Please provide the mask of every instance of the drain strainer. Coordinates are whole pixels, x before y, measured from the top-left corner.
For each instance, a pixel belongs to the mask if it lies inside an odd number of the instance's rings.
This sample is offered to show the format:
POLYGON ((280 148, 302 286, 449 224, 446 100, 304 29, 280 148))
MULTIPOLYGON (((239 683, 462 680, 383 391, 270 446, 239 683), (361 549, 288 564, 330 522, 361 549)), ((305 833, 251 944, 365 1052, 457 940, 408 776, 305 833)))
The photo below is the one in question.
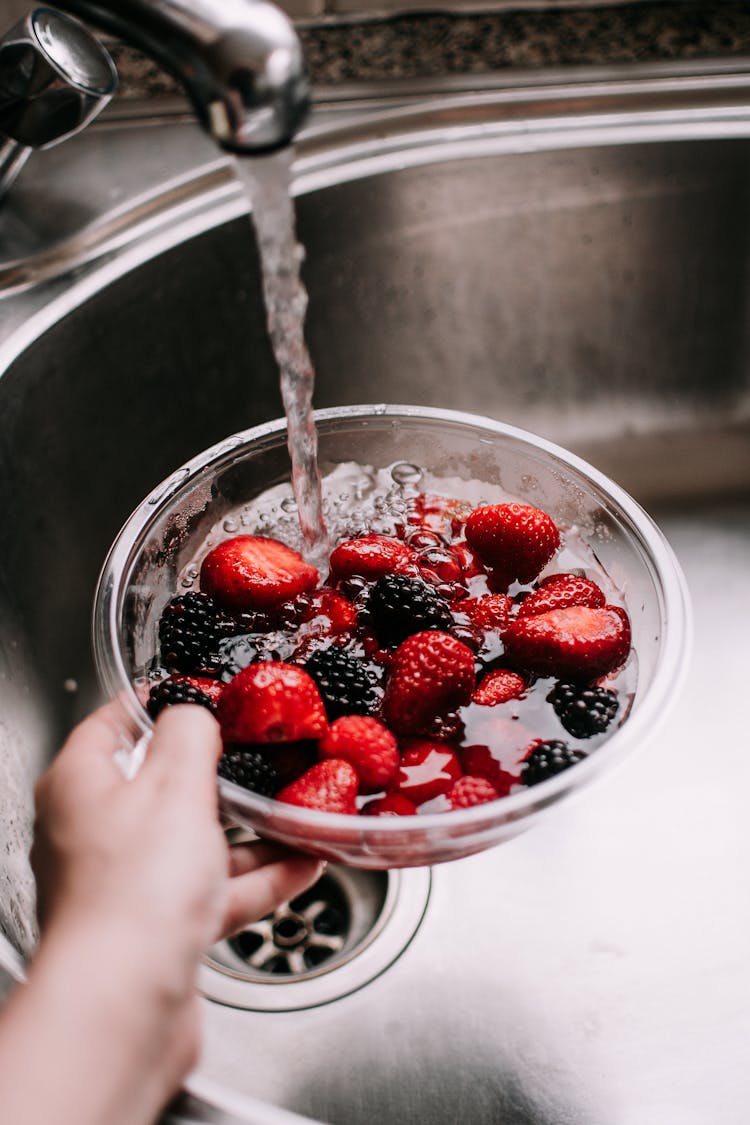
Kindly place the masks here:
POLYGON ((359 870, 331 864, 313 887, 233 937, 212 947, 201 971, 200 988, 208 998, 231 1006, 262 1011, 290 1011, 326 1003, 352 992, 383 972, 400 954, 416 932, 426 908, 430 885, 429 869, 417 869, 386 872, 359 870))

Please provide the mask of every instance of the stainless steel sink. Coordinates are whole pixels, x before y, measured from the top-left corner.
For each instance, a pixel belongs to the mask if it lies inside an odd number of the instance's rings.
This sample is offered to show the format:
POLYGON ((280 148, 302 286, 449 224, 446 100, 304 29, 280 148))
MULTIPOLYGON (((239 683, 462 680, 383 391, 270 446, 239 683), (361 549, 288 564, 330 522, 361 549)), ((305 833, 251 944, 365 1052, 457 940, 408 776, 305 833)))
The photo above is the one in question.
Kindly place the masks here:
MULTIPOLYGON (((430 97, 408 90, 322 109, 298 148, 297 205, 310 296, 309 341, 318 369, 319 406, 380 400, 457 407, 508 420, 573 447, 632 491, 662 524, 684 565, 696 607, 696 645, 689 682, 665 734, 612 776, 529 834, 501 848, 433 871, 431 892, 406 880, 378 890, 374 939, 329 970, 323 991, 298 992, 299 980, 256 981, 249 996, 213 986, 210 972, 242 978, 241 966, 218 953, 203 983, 224 1002, 206 1001, 207 1052, 191 1087, 210 1117, 222 1105, 249 1121, 281 1120, 282 1109, 345 1125, 382 1121, 526 1125, 745 1125, 750 1089, 744 1058, 750 1035, 750 903, 744 879, 750 857, 744 802, 750 770, 740 705, 747 677, 748 563, 750 556, 750 371, 747 328, 750 155, 750 73, 631 72, 563 81, 557 75, 430 97), (411 903, 409 924, 392 922, 411 903)), ((92 592, 106 548, 125 516, 154 483, 199 449, 281 410, 265 331, 247 209, 232 174, 193 125, 178 118, 157 125, 114 121, 38 159, 6 205, 15 261, 0 262, 0 497, 0 605, 6 626, 0 648, 4 747, 22 747, 27 776, 36 773, 75 718, 97 700, 87 636, 92 592), (54 200, 59 222, 41 237, 33 217, 51 215, 54 200)))

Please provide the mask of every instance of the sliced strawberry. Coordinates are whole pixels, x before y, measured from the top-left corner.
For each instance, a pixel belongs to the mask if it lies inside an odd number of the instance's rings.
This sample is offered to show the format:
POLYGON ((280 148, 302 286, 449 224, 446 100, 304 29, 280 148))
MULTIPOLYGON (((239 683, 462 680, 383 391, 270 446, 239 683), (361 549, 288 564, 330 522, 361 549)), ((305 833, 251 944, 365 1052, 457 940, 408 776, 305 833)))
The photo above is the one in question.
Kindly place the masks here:
POLYGON ((472 695, 472 702, 485 706, 495 706, 516 699, 523 698, 528 686, 523 677, 516 672, 502 667, 491 671, 486 675, 472 695))
POLYGON ((493 785, 486 778, 474 776, 465 776, 458 779, 447 793, 452 808, 456 809, 467 808, 493 801, 498 798, 498 793, 493 785))
POLYGON ((396 570, 399 565, 407 562, 413 555, 413 551, 403 542, 397 539, 377 534, 370 534, 341 543, 332 552, 330 558, 331 575, 337 580, 347 579, 355 576, 373 580, 396 570))
POLYGON ((465 774, 486 779, 493 787, 497 795, 504 796, 509 794, 513 786, 520 781, 520 762, 525 752, 521 749, 517 750, 515 754, 519 763, 514 773, 504 769, 501 763, 487 745, 470 745, 462 748, 460 754, 462 764, 465 774))
POLYGON ((606 601, 605 595, 597 584, 589 579, 571 574, 550 575, 539 587, 524 598, 518 610, 518 617, 532 616, 552 610, 577 606, 587 606, 595 609, 604 606, 606 601))
POLYGON ((508 661, 520 669, 547 676, 589 681, 613 670, 624 662, 630 649, 630 630, 627 614, 618 607, 595 608, 576 606, 552 611, 519 619, 511 624, 504 636, 505 654, 508 661))
POLYGON ((351 763, 358 775, 361 793, 376 792, 385 788, 395 775, 400 761, 398 745, 395 735, 375 719, 368 716, 348 715, 335 720, 319 744, 320 758, 339 758, 351 763))
POLYGON ((500 593, 463 599, 455 609, 455 613, 464 614, 468 617, 471 624, 486 632, 491 631, 501 634, 510 622, 514 601, 506 594, 500 593))
POLYGON ((360 810, 361 815, 376 816, 405 816, 417 814, 417 806, 402 793, 394 792, 366 803, 360 810))
POLYGON ((218 703, 217 714, 225 742, 253 742, 262 743, 291 742, 322 737, 327 728, 327 719, 323 702, 315 682, 303 669, 281 662, 257 662, 243 669, 225 686, 218 703))
POLYGON ((300 777, 277 793, 276 800, 301 807, 323 811, 354 815, 357 811, 355 801, 358 790, 358 780, 356 772, 349 762, 338 759, 326 759, 315 764, 300 777))
POLYGON ((311 592, 319 582, 318 570, 305 561, 299 553, 274 539, 257 536, 238 536, 221 543, 208 554, 202 563, 200 575, 201 590, 211 596, 224 608, 240 613, 258 610, 275 610, 285 602, 299 594, 311 592))
POLYGON ((466 539, 470 547, 493 573, 493 589, 507 587, 512 581, 531 582, 552 557, 560 545, 559 531, 549 515, 535 507, 516 503, 509 503, 476 508, 466 522, 466 539))
POLYGON ((444 743, 426 739, 412 739, 403 743, 403 751, 398 771, 390 789, 399 793, 418 805, 448 791, 456 780, 462 775, 461 763, 455 750, 444 743))
POLYGON ((406 639, 395 652, 391 665, 383 703, 383 711, 387 724, 399 734, 422 734, 436 718, 469 702, 475 684, 474 655, 468 647, 449 634, 439 631, 422 631, 406 639))

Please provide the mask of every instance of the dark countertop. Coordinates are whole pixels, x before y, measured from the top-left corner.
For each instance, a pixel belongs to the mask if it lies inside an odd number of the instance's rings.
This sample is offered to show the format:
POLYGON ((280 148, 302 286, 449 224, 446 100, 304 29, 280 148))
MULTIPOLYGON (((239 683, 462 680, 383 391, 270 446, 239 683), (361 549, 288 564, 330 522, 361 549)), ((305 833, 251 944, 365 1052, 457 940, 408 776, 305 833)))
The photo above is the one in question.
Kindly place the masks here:
MULTIPOLYGON (((750 5, 732 0, 673 0, 669 2, 629 4, 571 9, 508 11, 459 15, 426 13, 300 26, 313 82, 318 85, 463 74, 479 74, 515 68, 727 58, 750 55, 750 5)), ((127 98, 177 93, 175 83, 148 59, 117 43, 112 49, 121 75, 121 95, 127 98)))

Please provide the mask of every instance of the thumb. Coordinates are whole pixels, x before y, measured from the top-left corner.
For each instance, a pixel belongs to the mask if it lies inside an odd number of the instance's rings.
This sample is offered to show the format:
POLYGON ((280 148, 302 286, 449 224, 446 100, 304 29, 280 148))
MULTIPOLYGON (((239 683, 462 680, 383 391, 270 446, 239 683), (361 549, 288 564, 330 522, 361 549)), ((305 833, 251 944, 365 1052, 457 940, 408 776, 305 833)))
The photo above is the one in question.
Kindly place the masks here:
POLYGON ((164 709, 157 720, 144 764, 139 774, 155 783, 168 785, 175 789, 186 789, 192 792, 197 800, 201 794, 210 793, 216 803, 216 766, 222 751, 222 745, 218 723, 206 708, 191 704, 178 704, 164 709))

